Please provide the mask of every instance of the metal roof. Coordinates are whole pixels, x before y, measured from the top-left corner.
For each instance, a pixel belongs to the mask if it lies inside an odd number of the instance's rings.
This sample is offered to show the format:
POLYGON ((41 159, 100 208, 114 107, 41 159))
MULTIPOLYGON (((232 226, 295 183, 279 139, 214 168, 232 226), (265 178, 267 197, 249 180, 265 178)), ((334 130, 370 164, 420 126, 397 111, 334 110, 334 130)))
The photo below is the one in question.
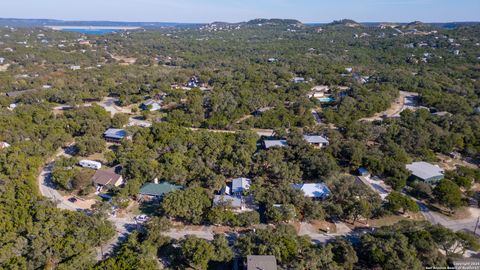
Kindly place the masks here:
POLYGON ((167 193, 181 189, 182 189, 182 186, 179 186, 164 182, 165 183, 154 184, 156 183, 148 183, 142 186, 139 193, 142 195, 157 196, 162 196, 167 193))
POLYGON ((273 147, 283 147, 288 145, 287 140, 264 140, 264 144, 266 149, 273 147))
POLYGON ((104 136, 109 138, 122 139, 126 137, 127 137, 127 132, 125 130, 121 129, 115 129, 111 128, 106 131, 105 130, 104 136))
POLYGON ((329 143, 328 139, 322 136, 318 135, 304 135, 304 140, 311 144, 327 144, 329 143))
POLYGON ((429 179, 435 177, 443 176, 444 170, 442 169, 438 166, 425 162, 414 162, 414 163, 406 165, 406 167, 412 174, 413 175, 421 179, 429 179))
POLYGON ((214 198, 213 203, 215 206, 222 205, 228 205, 234 208, 241 208, 242 204, 242 199, 234 196, 224 195, 215 195, 214 198))
POLYGON ((309 183, 307 184, 294 184, 291 186, 295 189, 303 191, 306 197, 317 198, 323 198, 329 196, 331 192, 327 186, 325 184, 321 183, 309 183))
POLYGON ((237 178, 232 180, 232 192, 242 192, 249 189, 249 188, 251 184, 251 179, 245 178, 237 178))
POLYGON ((247 258, 247 270, 277 270, 277 264, 275 256, 270 256, 252 255, 248 255, 247 258))

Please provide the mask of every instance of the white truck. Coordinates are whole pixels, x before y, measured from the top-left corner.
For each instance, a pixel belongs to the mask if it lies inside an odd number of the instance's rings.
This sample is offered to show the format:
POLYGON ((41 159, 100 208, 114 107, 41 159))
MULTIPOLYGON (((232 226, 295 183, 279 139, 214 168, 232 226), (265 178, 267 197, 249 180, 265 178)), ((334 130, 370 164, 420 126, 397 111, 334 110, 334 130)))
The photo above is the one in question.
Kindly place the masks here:
POLYGON ((95 170, 101 169, 102 166, 100 162, 93 161, 89 160, 81 160, 79 163, 80 166, 86 168, 97 169, 95 170))

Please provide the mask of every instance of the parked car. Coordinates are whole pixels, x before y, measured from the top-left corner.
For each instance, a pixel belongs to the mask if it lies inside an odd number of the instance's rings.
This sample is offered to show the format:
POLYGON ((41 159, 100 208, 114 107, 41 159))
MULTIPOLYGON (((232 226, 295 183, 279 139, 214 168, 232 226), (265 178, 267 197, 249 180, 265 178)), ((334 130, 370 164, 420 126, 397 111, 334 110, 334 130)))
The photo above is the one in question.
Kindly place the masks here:
POLYGON ((142 223, 148 221, 148 219, 149 219, 147 215, 139 215, 134 218, 137 222, 142 223))
POLYGON ((72 203, 78 202, 77 201, 77 199, 75 197, 71 197, 67 200, 72 203))

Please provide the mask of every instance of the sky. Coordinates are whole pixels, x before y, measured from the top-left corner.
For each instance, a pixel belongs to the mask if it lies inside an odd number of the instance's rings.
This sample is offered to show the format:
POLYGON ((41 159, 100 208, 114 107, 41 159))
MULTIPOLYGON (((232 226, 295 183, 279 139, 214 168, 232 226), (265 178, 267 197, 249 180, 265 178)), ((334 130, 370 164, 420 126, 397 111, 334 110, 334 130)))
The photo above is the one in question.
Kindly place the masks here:
POLYGON ((152 22, 190 22, 205 23, 217 21, 232 22, 239 22, 257 18, 272 18, 297 19, 305 23, 324 22, 347 18, 362 22, 407 22, 416 21, 431 22, 480 21, 480 0, 0 0, 0 18, 32 18, 74 20, 100 20, 123 21, 152 22))

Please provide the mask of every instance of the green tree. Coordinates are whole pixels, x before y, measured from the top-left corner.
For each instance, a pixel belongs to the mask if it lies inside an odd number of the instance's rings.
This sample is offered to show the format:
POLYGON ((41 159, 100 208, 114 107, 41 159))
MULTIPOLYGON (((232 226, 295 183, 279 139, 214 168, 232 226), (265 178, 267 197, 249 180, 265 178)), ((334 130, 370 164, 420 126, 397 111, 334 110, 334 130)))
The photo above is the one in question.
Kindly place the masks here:
POLYGON ((433 191, 436 200, 441 204, 447 207, 452 210, 453 210, 463 205, 462 194, 460 189, 457 184, 449 180, 445 179, 440 181, 433 191))
POLYGON ((111 122, 111 126, 115 128, 122 128, 126 125, 128 124, 129 119, 129 115, 124 113, 116 113, 112 118, 111 122))
POLYGON ((92 136, 83 136, 79 138, 76 141, 75 147, 77 150, 78 155, 83 156, 87 156, 91 155, 95 153, 100 153, 104 151, 106 147, 106 143, 104 142, 106 141, 101 138, 92 136))
POLYGON ((228 262, 232 260, 234 255, 234 254, 228 242, 227 238, 223 235, 216 234, 211 244, 214 246, 214 253, 213 260, 219 262, 228 262))
POLYGON ((386 197, 387 203, 388 201, 387 207, 390 211, 395 212, 402 210, 403 214, 405 211, 418 212, 420 211, 419 207, 414 200, 401 194, 401 193, 394 191, 393 191, 386 197))
POLYGON ((194 224, 200 224, 205 218, 207 211, 211 205, 211 199, 204 188, 189 188, 185 190, 180 190, 172 192, 166 194, 162 202, 161 207, 164 212, 167 216, 181 218, 185 220, 194 224))
POLYGON ((208 264, 211 260, 215 258, 216 253, 215 251, 215 247, 207 241, 203 239, 198 238, 194 236, 187 236, 181 243, 181 247, 182 257, 186 265, 187 265, 195 269, 207 269, 208 264))

